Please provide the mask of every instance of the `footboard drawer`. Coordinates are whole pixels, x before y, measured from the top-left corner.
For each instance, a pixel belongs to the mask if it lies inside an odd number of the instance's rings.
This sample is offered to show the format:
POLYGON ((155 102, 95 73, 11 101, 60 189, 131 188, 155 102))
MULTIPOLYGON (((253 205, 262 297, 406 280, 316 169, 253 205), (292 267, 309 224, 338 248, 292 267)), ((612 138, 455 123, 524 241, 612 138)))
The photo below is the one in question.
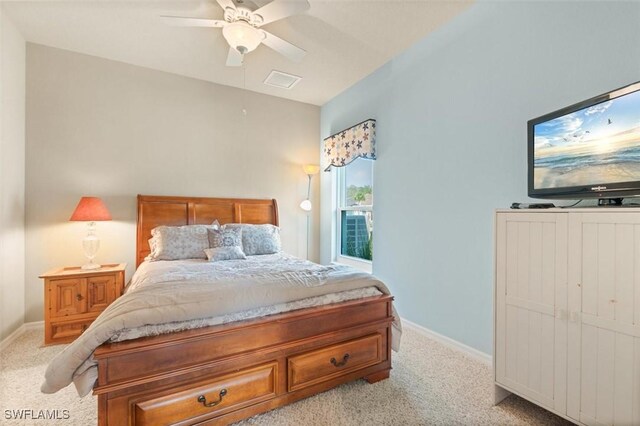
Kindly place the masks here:
POLYGON ((252 404, 273 398, 276 394, 277 362, 267 364, 207 380, 203 380, 173 389, 170 394, 147 400, 135 402, 134 419, 135 425, 147 425, 190 424, 252 404))
POLYGON ((382 334, 373 334, 368 336, 333 345, 288 358, 288 390, 292 391, 310 386, 323 381, 360 369, 376 364, 384 360, 385 356, 382 346, 383 338, 382 334))

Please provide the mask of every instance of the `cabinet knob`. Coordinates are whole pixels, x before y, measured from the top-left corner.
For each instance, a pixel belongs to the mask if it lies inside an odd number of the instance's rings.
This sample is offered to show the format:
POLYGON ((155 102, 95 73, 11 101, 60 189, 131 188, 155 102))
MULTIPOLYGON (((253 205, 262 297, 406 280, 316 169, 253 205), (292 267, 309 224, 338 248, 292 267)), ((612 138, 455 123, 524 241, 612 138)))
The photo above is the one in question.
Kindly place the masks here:
POLYGON ((83 296, 81 294, 77 294, 76 297, 77 301, 79 301, 83 300, 83 296))

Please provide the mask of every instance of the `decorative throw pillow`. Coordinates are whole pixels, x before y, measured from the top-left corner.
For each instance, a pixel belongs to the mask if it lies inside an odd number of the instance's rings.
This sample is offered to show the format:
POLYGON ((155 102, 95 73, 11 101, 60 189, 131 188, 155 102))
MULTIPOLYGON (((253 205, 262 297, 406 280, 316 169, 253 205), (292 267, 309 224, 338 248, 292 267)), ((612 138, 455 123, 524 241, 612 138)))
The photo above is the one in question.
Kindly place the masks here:
POLYGON ((153 237, 148 240, 148 242, 150 249, 150 253, 146 256, 145 260, 147 261, 151 261, 155 260, 155 258, 157 251, 157 243, 159 238, 151 236, 153 237))
POLYGON ((256 225, 252 224, 227 224, 222 227, 226 229, 242 228, 242 248, 246 255, 260 255, 277 253, 281 251, 281 240, 279 227, 269 224, 256 225))
POLYGON ((227 229, 224 228, 220 229, 208 229, 209 248, 204 251, 209 261, 215 261, 239 259, 246 259, 246 256, 242 248, 242 228, 233 228, 227 229))
POLYGON ((207 231, 210 229, 219 229, 220 226, 217 220, 210 225, 161 226, 155 228, 151 231, 152 237, 149 241, 151 252, 146 259, 151 261, 160 260, 207 259, 205 250, 209 248, 209 243, 207 231))

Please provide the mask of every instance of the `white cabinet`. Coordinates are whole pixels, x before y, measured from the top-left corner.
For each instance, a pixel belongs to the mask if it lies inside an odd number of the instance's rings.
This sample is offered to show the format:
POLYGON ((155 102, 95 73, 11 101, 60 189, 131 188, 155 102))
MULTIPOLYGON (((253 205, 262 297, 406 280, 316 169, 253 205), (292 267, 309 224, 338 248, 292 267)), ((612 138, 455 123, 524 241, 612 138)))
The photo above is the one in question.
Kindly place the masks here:
POLYGON ((626 209, 613 212, 609 209, 554 209, 536 212, 526 211, 497 211, 496 218, 495 355, 494 359, 496 386, 518 394, 562 416, 586 425, 640 425, 640 209, 626 209))

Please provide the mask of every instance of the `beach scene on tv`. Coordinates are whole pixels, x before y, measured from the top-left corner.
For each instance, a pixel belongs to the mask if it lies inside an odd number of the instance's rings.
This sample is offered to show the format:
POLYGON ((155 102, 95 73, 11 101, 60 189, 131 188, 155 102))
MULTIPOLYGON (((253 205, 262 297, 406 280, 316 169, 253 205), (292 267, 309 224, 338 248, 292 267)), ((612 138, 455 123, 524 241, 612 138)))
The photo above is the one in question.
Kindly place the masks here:
POLYGON ((626 182, 640 181, 640 90, 583 109, 534 126, 534 188, 543 189, 626 182))

